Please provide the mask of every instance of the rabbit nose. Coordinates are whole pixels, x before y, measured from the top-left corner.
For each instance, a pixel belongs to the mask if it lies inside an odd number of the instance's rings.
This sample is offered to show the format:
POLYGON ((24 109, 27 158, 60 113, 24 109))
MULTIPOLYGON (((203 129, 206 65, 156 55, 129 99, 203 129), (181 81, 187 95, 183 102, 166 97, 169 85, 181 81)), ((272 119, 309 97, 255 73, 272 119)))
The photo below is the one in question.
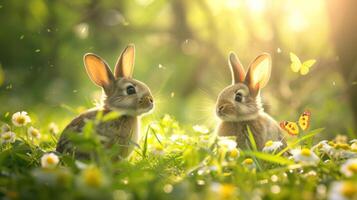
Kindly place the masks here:
POLYGON ((153 98, 151 96, 147 96, 146 98, 149 103, 150 101, 151 105, 153 102, 153 98))
POLYGON ((153 104, 153 98, 150 96, 143 96, 145 97, 141 98, 140 102, 143 102, 153 104))
POLYGON ((220 105, 218 108, 218 112, 222 112, 225 108, 227 106, 223 105, 220 105))

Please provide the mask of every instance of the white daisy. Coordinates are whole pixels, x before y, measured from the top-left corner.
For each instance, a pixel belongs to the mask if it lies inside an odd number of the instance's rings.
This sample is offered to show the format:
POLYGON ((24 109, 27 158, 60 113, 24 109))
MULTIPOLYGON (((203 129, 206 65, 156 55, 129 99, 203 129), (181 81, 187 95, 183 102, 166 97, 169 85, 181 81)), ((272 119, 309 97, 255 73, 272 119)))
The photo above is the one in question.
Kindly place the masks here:
POLYGON ((221 147, 225 148, 229 151, 234 149, 238 146, 237 145, 236 141, 228 137, 219 137, 218 145, 221 147))
POLYGON ((313 147, 312 148, 313 152, 316 149, 323 153, 325 153, 331 156, 334 152, 334 150, 335 150, 333 146, 331 146, 327 140, 323 140, 321 141, 316 145, 313 147))
POLYGON ((346 159, 357 158, 357 152, 348 150, 339 150, 336 154, 336 158, 342 159, 346 159))
POLYGON ((350 144, 351 151, 356 152, 357 152, 357 139, 354 139, 350 141, 351 145, 350 144))
POLYGON ((14 143, 16 139, 16 134, 14 132, 8 131, 1 134, 1 141, 3 144, 10 143, 14 143))
POLYGON ((238 149, 236 148, 233 149, 228 151, 227 154, 229 160, 232 161, 237 159, 240 155, 240 153, 238 149))
POLYGON ((248 158, 246 159, 242 162, 242 165, 250 170, 252 170, 256 168, 256 166, 253 160, 254 159, 248 158))
MULTIPOLYGON (((105 185, 106 185, 107 181, 106 178, 102 172, 98 167, 94 166, 89 166, 81 172, 80 178, 79 182, 80 180, 81 185, 85 187, 86 188, 99 188, 105 185)), ((126 181, 127 183, 127 180, 124 180, 124 185, 126 181)))
POLYGON ((202 125, 194 125, 193 128, 194 131, 198 133, 202 133, 205 134, 209 133, 209 129, 206 127, 202 125))
POLYGON ((14 125, 19 127, 24 126, 28 123, 32 122, 31 121, 30 117, 28 116, 27 112, 23 111, 19 112, 17 112, 12 115, 12 121, 14 125))
POLYGON ((170 140, 174 142, 183 142, 188 140, 188 136, 187 135, 179 134, 174 134, 170 136, 170 140))
POLYGON ((59 129, 57 125, 58 124, 56 124, 53 122, 51 122, 48 127, 49 128, 49 132, 54 135, 57 135, 55 134, 59 133, 59 129))
POLYGON ((41 136, 41 134, 39 130, 31 126, 32 127, 29 127, 27 132, 29 137, 32 138, 34 138, 39 139, 41 136))
POLYGON ((283 143, 280 141, 274 141, 270 140, 266 142, 264 148, 261 150, 264 152, 274 152, 279 149, 279 148, 283 146, 283 143))
POLYGON ((341 167, 340 170, 345 176, 350 177, 357 174, 357 160, 356 158, 354 159, 350 159, 345 162, 341 167))
POLYGON ((293 158, 295 162, 298 162, 302 164, 309 165, 316 165, 318 164, 320 160, 318 156, 313 152, 309 149, 305 148, 301 149, 295 149, 291 151, 292 155, 293 158))
POLYGON ((8 124, 4 124, 3 126, 2 124, 1 131, 0 133, 4 133, 10 131, 11 131, 11 129, 9 125, 8 124))
POLYGON ((357 139, 352 139, 351 141, 350 139, 350 143, 357 143, 357 139))
POLYGON ((153 146, 152 149, 152 153, 157 156, 159 156, 164 155, 165 151, 164 153, 164 149, 162 145, 161 144, 157 144, 153 146))
POLYGON ((357 197, 357 184, 353 182, 349 181, 340 182, 342 181, 338 182, 333 182, 331 185, 331 186, 328 197, 329 200, 343 200, 356 199, 357 197))
POLYGON ((59 162, 59 159, 57 155, 53 153, 46 153, 48 154, 44 154, 41 158, 41 166, 44 168, 53 168, 57 166, 59 162))

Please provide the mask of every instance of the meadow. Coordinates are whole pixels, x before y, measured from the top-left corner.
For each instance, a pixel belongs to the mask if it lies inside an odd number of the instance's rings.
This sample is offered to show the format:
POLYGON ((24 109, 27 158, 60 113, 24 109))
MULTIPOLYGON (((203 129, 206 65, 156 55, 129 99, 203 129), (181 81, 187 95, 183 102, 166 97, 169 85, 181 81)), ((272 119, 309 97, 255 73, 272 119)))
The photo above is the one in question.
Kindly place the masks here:
POLYGON ((145 128, 140 142, 135 144, 135 151, 129 159, 113 162, 111 156, 116 154, 116 148, 106 149, 99 143, 101 139, 92 129, 97 120, 111 120, 110 116, 88 122, 82 134, 72 140, 77 146, 96 155, 89 160, 77 160, 71 155, 62 155, 54 151, 59 134, 58 126, 54 123, 49 124, 31 123, 31 113, 21 120, 13 122, 12 114, 7 113, 4 119, 7 124, 2 127, 0 163, 1 169, 1 196, 5 199, 190 199, 355 199, 357 194, 356 186, 357 182, 357 139, 349 140, 344 136, 339 136, 332 140, 315 141, 314 137, 319 134, 324 134, 328 131, 323 128, 316 128, 296 136, 290 136, 288 147, 278 152, 278 146, 268 142, 263 153, 256 150, 254 138, 250 136, 252 149, 243 151, 237 148, 234 137, 217 137, 205 125, 182 125, 168 114, 156 121, 151 121, 145 128), (292 154, 283 153, 288 151, 292 154))

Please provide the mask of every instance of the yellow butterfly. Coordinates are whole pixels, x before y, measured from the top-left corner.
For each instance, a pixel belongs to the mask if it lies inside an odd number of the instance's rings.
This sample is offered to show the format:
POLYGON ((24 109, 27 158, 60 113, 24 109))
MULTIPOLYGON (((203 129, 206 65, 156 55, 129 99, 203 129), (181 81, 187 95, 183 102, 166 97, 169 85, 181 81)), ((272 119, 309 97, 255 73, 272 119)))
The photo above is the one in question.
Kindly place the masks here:
POLYGON ((311 67, 315 64, 316 60, 314 59, 310 59, 302 63, 300 60, 294 53, 290 52, 291 68, 293 72, 300 72, 301 75, 307 75, 311 67))
POLYGON ((298 135, 299 133, 299 127, 304 131, 308 129, 310 125, 311 113, 310 111, 304 111, 300 116, 298 122, 282 121, 279 126, 289 134, 292 135, 298 135))

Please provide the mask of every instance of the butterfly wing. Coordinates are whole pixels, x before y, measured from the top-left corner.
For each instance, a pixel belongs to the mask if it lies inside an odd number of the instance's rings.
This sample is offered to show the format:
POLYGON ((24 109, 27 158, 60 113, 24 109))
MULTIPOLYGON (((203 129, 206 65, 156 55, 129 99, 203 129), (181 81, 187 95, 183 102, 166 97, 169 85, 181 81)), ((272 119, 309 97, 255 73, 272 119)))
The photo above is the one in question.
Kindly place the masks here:
POLYGON ((315 59, 311 59, 306 61, 301 65, 301 69, 300 71, 301 75, 305 75, 308 74, 309 71, 311 67, 315 64, 316 60, 315 59))
POLYGON ((302 64, 300 60, 294 53, 290 52, 291 68, 293 72, 299 72, 300 68, 301 70, 302 64))
POLYGON ((304 130, 304 131, 308 129, 310 125, 311 113, 310 111, 304 111, 299 118, 299 119, 298 123, 302 130, 304 130))
POLYGON ((288 121, 283 121, 280 123, 280 127, 284 130, 289 134, 294 136, 299 134, 299 129, 297 123, 288 121))

